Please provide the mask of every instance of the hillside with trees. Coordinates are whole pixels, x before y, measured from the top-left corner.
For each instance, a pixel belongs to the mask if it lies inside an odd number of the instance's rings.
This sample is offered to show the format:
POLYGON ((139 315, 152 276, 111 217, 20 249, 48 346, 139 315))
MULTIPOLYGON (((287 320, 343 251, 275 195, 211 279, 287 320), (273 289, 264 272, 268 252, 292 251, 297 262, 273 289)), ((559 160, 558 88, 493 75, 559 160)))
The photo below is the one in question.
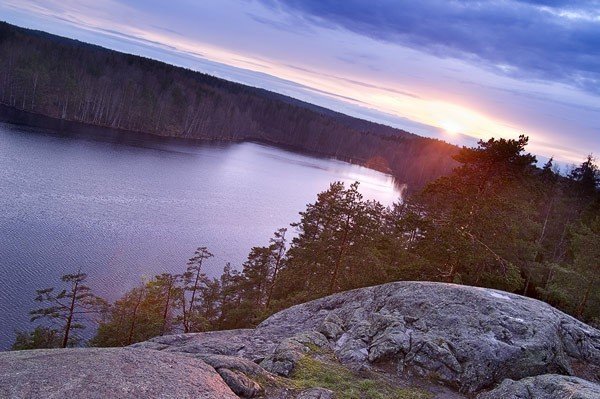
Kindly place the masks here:
MULTIPOLYGON (((220 278, 209 278, 204 272, 206 265, 216 262, 207 248, 199 247, 180 274, 162 274, 134 288, 113 304, 103 309, 97 332, 90 344, 98 346, 124 346, 163 334, 242 328, 254 326, 271 314, 287 307, 338 292, 395 281, 436 281, 499 289, 542 300, 592 325, 600 326, 600 292, 597 288, 600 281, 600 171, 591 155, 570 171, 560 174, 551 160, 540 169, 535 166, 536 158, 525 151, 528 138, 522 136, 518 139, 481 141, 477 148, 464 148, 453 158, 461 165, 449 175, 435 180, 403 202, 387 208, 377 202, 363 199, 356 183, 348 187, 338 182, 333 183, 300 213, 299 221, 278 230, 265 246, 252 248, 243 265, 226 264, 220 278)), ((21 332, 16 347, 29 347, 50 342, 66 342, 65 317, 57 330, 37 329, 30 333, 21 332)), ((65 293, 73 292, 73 284, 65 293)))
POLYGON ((60 119, 115 129, 181 138, 239 141, 251 140, 337 158, 391 173, 400 181, 415 189, 438 177, 448 174, 457 163, 450 158, 459 148, 441 141, 417 136, 405 131, 358 119, 268 91, 243 85, 142 57, 125 54, 76 41, 0 23, 0 104, 15 109, 60 119))

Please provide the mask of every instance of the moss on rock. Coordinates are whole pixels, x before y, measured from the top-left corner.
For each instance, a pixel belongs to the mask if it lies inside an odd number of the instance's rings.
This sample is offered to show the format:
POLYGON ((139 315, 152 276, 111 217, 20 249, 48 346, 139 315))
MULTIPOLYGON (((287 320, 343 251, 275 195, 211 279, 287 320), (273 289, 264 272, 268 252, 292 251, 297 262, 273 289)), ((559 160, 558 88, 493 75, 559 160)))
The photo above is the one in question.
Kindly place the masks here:
POLYGON ((432 397, 429 393, 413 388, 396 387, 383 379, 375 376, 363 376, 335 361, 323 361, 304 355, 298 362, 294 371, 291 376, 292 384, 299 389, 304 389, 318 387, 328 389, 335 392, 336 398, 343 399, 424 399, 432 397))

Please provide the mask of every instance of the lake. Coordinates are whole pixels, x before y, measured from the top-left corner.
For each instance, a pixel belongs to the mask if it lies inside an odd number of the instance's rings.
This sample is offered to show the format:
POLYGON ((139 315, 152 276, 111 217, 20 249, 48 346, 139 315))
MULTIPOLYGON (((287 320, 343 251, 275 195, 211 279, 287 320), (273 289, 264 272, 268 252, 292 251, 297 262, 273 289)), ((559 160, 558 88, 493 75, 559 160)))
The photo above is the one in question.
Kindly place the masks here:
POLYGON ((331 159, 318 158, 253 143, 196 145, 148 140, 120 143, 63 136, 40 130, 0 123, 0 349, 8 349, 14 338, 14 329, 32 329, 27 312, 35 306, 34 298, 36 289, 59 285, 61 275, 75 272, 80 268, 89 275, 89 284, 97 294, 113 301, 144 278, 163 272, 180 273, 197 246, 207 246, 215 256, 206 265, 207 275, 218 276, 226 261, 239 268, 252 246, 266 245, 274 230, 299 220, 298 213, 333 181, 361 181, 360 190, 366 197, 389 205, 399 198, 400 192, 392 177, 366 168, 331 159))

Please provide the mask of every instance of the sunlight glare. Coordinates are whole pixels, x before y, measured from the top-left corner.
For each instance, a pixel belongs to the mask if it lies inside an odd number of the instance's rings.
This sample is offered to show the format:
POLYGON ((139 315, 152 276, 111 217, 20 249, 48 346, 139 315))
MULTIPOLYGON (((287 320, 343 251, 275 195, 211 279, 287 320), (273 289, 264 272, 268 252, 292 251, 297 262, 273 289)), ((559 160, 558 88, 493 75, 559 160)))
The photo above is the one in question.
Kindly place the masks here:
POLYGON ((438 122, 438 124, 445 132, 453 136, 463 132, 464 130, 463 126, 462 126, 458 123, 452 120, 442 120, 438 122))

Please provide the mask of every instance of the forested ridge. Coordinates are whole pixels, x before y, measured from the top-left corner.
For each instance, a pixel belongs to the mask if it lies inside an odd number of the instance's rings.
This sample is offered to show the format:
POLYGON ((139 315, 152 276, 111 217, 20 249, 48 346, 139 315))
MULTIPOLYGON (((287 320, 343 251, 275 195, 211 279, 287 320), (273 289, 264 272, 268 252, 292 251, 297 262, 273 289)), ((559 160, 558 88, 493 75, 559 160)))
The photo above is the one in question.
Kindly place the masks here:
POLYGON ((87 285, 85 272, 63 276, 63 287, 39 290, 36 299, 42 307, 31 312, 32 320, 47 319, 55 324, 42 324, 32 331, 19 332, 13 349, 77 345, 77 329, 93 320, 99 325, 96 334, 89 344, 99 346, 124 346, 159 335, 252 327, 270 315, 287 307, 338 292, 395 281, 437 281, 500 289, 542 300, 592 325, 600 326, 600 170, 591 155, 578 166, 560 172, 551 159, 541 168, 536 167, 536 157, 526 152, 527 136, 518 139, 481 141, 477 148, 463 148, 453 157, 460 166, 449 175, 437 179, 405 200, 389 207, 362 198, 356 183, 348 187, 335 181, 299 214, 299 219, 286 228, 278 229, 265 246, 251 248, 246 261, 240 265, 226 264, 220 278, 209 278, 203 270, 219 265, 207 247, 199 247, 179 274, 162 274, 141 283, 111 305, 95 296, 87 285))
POLYGON ((410 189, 422 187, 428 182, 451 171, 457 164, 451 157, 459 148, 438 140, 416 136, 405 131, 351 117, 288 97, 138 56, 130 55, 56 36, 0 23, 0 103, 21 110, 47 116, 99 126, 173 137, 220 140, 255 140, 334 157, 392 173, 400 183, 407 183, 410 189))

